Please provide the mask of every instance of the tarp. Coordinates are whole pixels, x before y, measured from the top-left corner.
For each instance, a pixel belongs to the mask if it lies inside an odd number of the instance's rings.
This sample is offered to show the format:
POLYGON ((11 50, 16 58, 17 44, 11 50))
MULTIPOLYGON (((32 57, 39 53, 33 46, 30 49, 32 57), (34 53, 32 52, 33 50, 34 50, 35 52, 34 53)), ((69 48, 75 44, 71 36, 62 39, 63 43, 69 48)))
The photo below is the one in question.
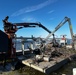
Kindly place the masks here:
POLYGON ((0 30, 0 52, 7 52, 8 50, 8 37, 4 32, 0 30))

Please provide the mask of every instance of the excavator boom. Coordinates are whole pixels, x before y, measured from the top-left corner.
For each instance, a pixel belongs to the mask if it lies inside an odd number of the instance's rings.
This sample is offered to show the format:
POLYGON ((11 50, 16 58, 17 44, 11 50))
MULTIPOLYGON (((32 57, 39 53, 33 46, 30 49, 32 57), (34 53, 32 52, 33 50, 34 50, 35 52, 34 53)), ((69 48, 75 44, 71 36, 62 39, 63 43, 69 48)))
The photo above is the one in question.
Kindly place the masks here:
POLYGON ((11 29, 11 27, 15 30, 17 31, 19 29, 29 27, 40 27, 47 31, 49 33, 50 33, 52 32, 40 23, 33 23, 29 22, 19 23, 12 23, 8 22, 9 17, 8 16, 4 18, 6 19, 3 20, 4 26, 4 30, 7 29, 5 30, 11 29))
MULTIPOLYGON (((73 33, 72 26, 70 18, 66 17, 56 26, 58 27, 54 27, 56 28, 45 38, 45 41, 50 37, 60 28, 67 22, 68 22, 71 35, 72 40, 74 44, 74 40, 73 33)), ((74 45, 73 43, 73 47, 74 49, 74 45)))

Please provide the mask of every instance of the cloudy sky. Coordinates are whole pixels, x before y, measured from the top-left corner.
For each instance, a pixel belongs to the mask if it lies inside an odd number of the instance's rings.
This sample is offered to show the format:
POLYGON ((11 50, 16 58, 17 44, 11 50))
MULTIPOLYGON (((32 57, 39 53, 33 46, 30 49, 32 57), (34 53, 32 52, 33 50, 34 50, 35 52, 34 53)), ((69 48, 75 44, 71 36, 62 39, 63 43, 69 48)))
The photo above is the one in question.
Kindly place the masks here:
MULTIPOLYGON (((76 33, 76 0, 0 0, 0 30, 4 31, 3 30, 3 24, 2 20, 8 15, 9 17, 9 21, 13 23, 18 22, 40 22, 51 31, 53 31, 55 28, 64 18, 66 16, 70 18, 71 18, 71 20, 73 28, 73 32, 76 33)), ((16 32, 17 36, 23 36, 27 37, 32 35, 37 37, 39 36, 43 37, 47 37, 48 34, 49 33, 41 28, 24 28, 22 29, 18 31, 17 30, 17 34, 16 32)), ((60 37, 60 35, 62 35, 66 34, 69 39, 71 37, 70 34, 68 23, 67 23, 59 29, 55 34, 56 35, 58 36, 56 37, 60 37)))

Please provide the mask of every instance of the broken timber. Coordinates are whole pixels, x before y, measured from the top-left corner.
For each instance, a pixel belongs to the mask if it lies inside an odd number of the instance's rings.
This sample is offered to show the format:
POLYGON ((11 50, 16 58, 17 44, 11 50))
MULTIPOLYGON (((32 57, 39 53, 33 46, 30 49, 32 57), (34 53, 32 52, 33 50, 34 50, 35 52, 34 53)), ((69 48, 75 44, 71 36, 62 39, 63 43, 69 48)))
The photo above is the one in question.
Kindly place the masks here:
POLYGON ((44 61, 38 63, 34 63, 33 60, 33 58, 25 59, 27 60, 22 60, 22 63, 37 70, 46 74, 48 74, 58 69, 62 66, 69 61, 69 58, 74 58, 72 57, 76 56, 75 54, 73 55, 72 55, 68 57, 59 57, 55 58, 52 60, 48 62, 44 61))

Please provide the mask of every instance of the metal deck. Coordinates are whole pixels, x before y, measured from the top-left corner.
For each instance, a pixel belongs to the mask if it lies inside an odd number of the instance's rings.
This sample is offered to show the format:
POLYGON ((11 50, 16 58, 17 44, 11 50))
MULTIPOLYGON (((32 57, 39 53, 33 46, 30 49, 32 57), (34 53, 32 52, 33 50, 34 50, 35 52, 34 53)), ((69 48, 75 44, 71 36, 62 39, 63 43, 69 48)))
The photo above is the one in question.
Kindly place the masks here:
POLYGON ((35 59, 31 58, 25 60, 22 60, 22 63, 37 70, 46 74, 48 74, 56 70, 69 61, 69 58, 62 57, 58 57, 56 58, 55 58, 48 62, 44 61, 37 63, 33 61, 35 59))

